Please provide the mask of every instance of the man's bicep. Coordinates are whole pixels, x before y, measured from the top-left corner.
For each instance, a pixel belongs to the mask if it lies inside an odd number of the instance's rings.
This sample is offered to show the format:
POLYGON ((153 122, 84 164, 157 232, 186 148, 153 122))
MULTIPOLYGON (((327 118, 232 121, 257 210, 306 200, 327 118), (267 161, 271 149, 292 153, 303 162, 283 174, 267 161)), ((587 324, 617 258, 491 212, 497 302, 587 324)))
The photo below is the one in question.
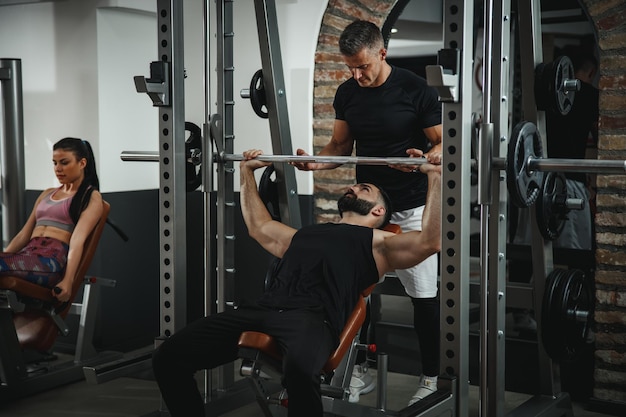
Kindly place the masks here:
POLYGON ((434 145, 441 143, 442 139, 442 126, 443 125, 440 124, 432 126, 423 129, 423 131, 426 137, 431 144, 434 145))
POLYGON ((256 239, 262 247, 276 257, 282 258, 297 230, 280 222, 272 220, 272 221, 266 223, 260 228, 258 237, 256 239))
POLYGON ((420 232, 416 231, 411 231, 386 238, 384 242, 384 248, 383 252, 389 266, 392 270, 397 269, 406 269, 419 263, 427 257, 421 247, 421 243, 420 232))

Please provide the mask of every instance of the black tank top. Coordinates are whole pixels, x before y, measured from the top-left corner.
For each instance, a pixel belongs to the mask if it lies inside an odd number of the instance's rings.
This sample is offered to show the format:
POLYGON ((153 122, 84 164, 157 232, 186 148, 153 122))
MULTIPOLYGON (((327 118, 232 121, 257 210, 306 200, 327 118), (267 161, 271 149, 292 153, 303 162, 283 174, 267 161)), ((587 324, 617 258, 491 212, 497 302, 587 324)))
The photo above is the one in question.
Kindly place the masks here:
POLYGON ((379 280, 377 268, 373 257, 372 248, 373 229, 366 227, 345 224, 327 223, 303 227, 295 234, 289 247, 280 262, 270 288, 259 300, 259 304, 271 308, 286 309, 323 307, 332 329, 339 335, 352 311, 361 292, 379 280))

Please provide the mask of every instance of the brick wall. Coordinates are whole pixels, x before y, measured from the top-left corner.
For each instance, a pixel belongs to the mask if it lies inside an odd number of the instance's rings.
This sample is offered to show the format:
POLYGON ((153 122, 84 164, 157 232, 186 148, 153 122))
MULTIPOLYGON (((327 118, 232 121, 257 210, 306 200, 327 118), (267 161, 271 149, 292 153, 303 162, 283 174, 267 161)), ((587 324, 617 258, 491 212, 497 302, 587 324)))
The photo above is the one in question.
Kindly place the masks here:
MULTIPOLYGON (((626 402, 626 252, 624 248, 626 244, 626 176, 616 175, 599 175, 597 179, 597 190, 596 238, 597 242, 596 261, 596 343, 593 397, 602 400, 626 402)), ((598 159, 626 159, 626 5, 623 0, 582 0, 597 31, 600 54, 600 105, 598 159)))
MULTIPOLYGON (((372 21, 381 27, 397 0, 330 0, 321 25, 315 59, 314 92, 313 104, 314 106, 313 147, 316 154, 327 144, 331 137, 334 119, 334 112, 332 104, 336 88, 345 80, 351 76, 342 59, 338 49, 338 39, 344 28, 355 19, 364 19, 372 21)), ((314 186, 315 202, 314 215, 317 223, 337 220, 336 202, 341 190, 354 183, 354 166, 344 166, 337 169, 314 172, 314 186)))
MULTIPOLYGON (((597 232, 596 311, 596 347, 593 397, 602 400, 626 402, 626 250, 626 176, 598 176, 596 228, 597 232)), ((626 43, 626 5, 624 0, 581 0, 597 30, 600 53, 600 107, 598 159, 626 159, 626 43)), ((334 118, 332 102, 337 86, 351 75, 344 65, 338 50, 338 38, 344 27, 356 18, 368 19, 382 26, 396 2, 395 0, 330 0, 320 30, 315 60, 314 93, 314 132, 313 145, 315 154, 330 140, 334 118)), ((320 222, 336 220, 336 200, 341 190, 354 181, 353 167, 343 167, 335 170, 319 171, 314 172, 315 220, 320 222)))

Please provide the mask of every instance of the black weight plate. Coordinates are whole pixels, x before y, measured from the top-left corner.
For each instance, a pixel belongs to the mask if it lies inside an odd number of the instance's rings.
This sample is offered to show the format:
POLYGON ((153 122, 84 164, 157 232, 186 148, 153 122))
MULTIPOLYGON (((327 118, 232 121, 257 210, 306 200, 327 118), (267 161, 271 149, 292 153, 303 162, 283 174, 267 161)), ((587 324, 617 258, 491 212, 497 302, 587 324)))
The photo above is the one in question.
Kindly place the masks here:
POLYGON ((562 309, 559 313, 562 319, 564 329, 565 341, 563 352, 563 359, 570 360, 576 359, 579 355, 583 346, 587 343, 587 339, 591 325, 593 309, 593 296, 590 288, 582 271, 573 269, 575 270, 569 270, 566 276, 562 281, 560 294, 562 297, 561 305, 562 309))
POLYGON ((530 157, 535 158, 541 158, 543 150, 539 134, 534 124, 526 121, 522 121, 517 124, 513 130, 508 146, 506 169, 507 177, 507 187, 512 203, 519 208, 526 208, 533 204, 539 195, 542 178, 541 172, 537 171, 532 171, 528 169, 528 160, 530 157))
POLYGON ((199 126, 191 122, 185 122, 185 131, 189 132, 189 136, 185 140, 186 175, 186 190, 189 192, 196 190, 202 183, 201 169, 199 165, 197 165, 190 161, 192 150, 199 150, 201 155, 202 149, 202 133, 199 126))
POLYGON ((539 229, 543 237, 548 240, 555 240, 561 233, 565 225, 567 210, 565 206, 565 202, 567 198, 567 193, 566 178, 562 173, 548 172, 543 175, 543 181, 540 193, 536 202, 536 216, 539 229))
POLYGON ((260 197, 274 220, 280 221, 281 218, 280 213, 278 186, 276 182, 272 180, 272 174, 275 172, 274 165, 268 165, 265 169, 260 179, 258 188, 260 197))
POLYGON ((264 87, 262 70, 260 69, 253 75, 250 86, 250 99, 252 107, 254 111, 259 117, 264 118, 268 118, 269 116, 267 109, 267 101, 265 87, 264 87))
POLYGON ((553 78, 550 84, 549 95, 552 101, 552 110, 562 115, 567 115, 572 108, 575 97, 575 91, 566 91, 564 88, 564 81, 575 79, 573 64, 568 56, 560 56, 552 63, 552 73, 549 75, 553 78))
POLYGON ((564 339, 562 331, 563 330, 559 324, 559 316, 557 312, 562 310, 562 306, 558 305, 554 300, 559 300, 558 293, 560 283, 563 275, 566 271, 560 268, 555 268, 546 278, 543 300, 542 301, 541 328, 541 334, 543 346, 550 358, 557 361, 563 349, 564 339))

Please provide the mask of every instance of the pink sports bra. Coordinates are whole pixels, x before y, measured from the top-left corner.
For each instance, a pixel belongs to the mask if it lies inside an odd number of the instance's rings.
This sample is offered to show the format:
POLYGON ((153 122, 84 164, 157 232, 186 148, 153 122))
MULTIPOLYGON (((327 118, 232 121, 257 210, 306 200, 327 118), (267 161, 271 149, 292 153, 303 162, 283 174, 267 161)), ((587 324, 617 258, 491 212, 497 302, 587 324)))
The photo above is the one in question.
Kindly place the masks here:
POLYGON ((69 211, 70 205, 73 197, 69 197, 61 200, 53 200, 52 198, 59 189, 56 189, 43 198, 36 209, 36 226, 52 226, 69 232, 73 232, 75 225, 71 218, 69 211))

